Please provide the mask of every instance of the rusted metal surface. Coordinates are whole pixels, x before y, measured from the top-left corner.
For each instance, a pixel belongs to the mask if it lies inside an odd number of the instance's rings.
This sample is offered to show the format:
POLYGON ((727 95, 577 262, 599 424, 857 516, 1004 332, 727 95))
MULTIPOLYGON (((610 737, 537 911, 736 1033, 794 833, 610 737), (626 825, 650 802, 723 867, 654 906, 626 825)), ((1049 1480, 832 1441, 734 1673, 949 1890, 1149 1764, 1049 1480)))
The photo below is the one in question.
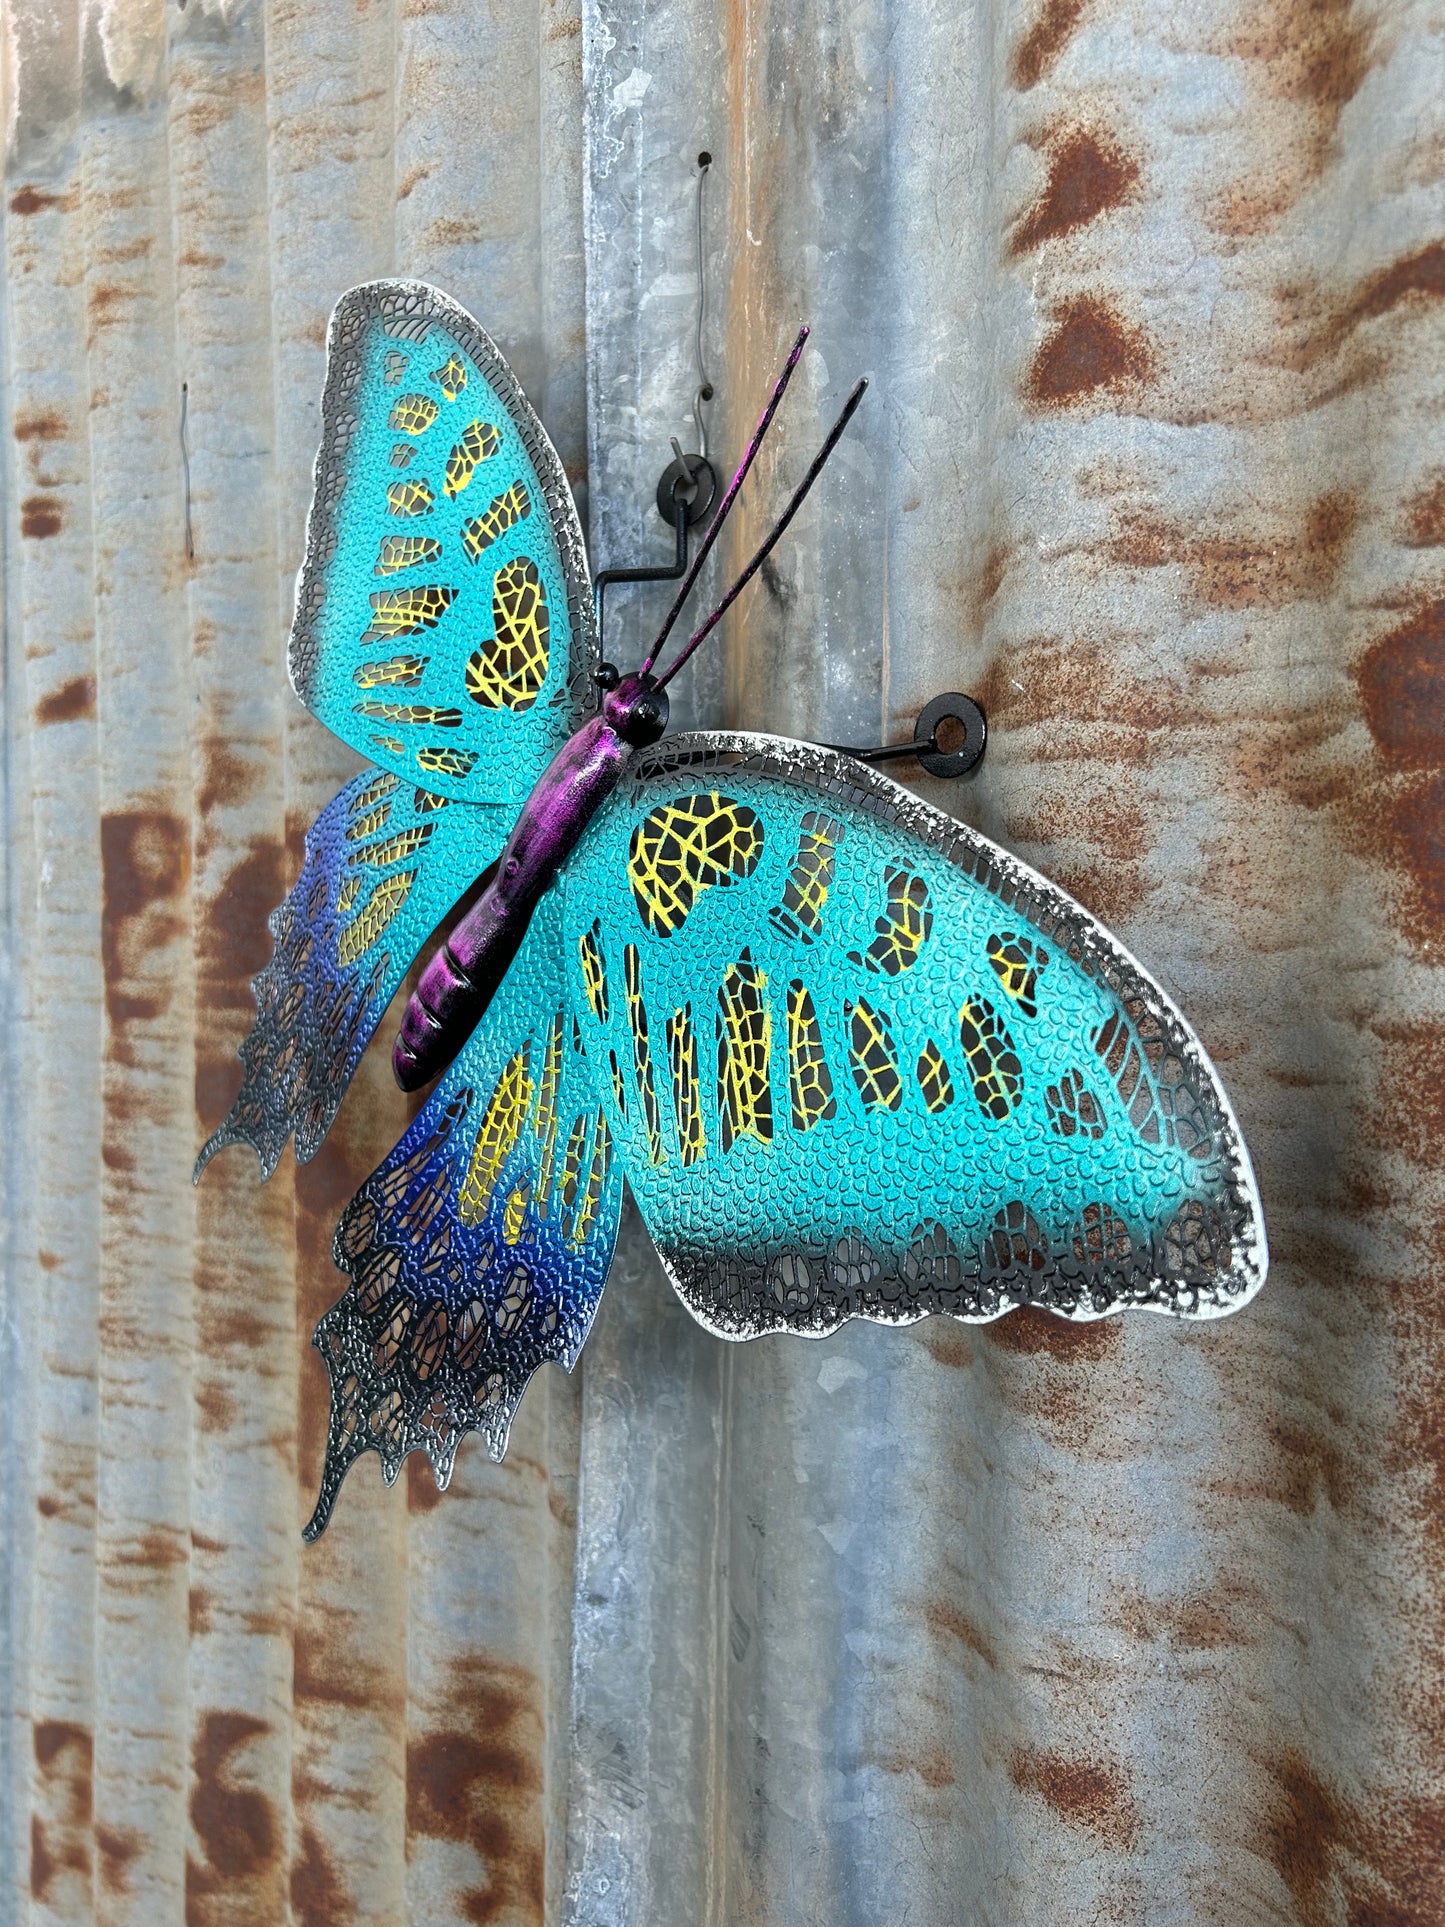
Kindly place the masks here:
MULTIPOLYGON (((1439 1261, 1445 472, 1441 466, 1444 20, 1422 0, 1213 0, 1184 12, 1102 0, 1005 0, 970 11, 747 0, 745 5, 155 4, 11 2, 2 24, 9 154, 5 195, 6 1215, 0 1917, 25 1922, 453 1922, 1110 1922, 1425 1927, 1443 1918, 1439 1261), (974 689, 990 707, 989 759, 969 788, 918 785, 1078 893, 1177 994, 1224 1073, 1257 1162, 1275 1257, 1271 1285, 1241 1317, 1198 1332, 1146 1319, 1075 1330, 1037 1317, 725 1347, 689 1323, 632 1223, 578 1378, 536 1381, 502 1467, 464 1449, 445 1501, 421 1470, 388 1495, 362 1478, 315 1549, 297 1543, 323 1447, 325 1387, 308 1331, 336 1292, 331 1225, 407 1116, 378 1046, 318 1159, 261 1187, 238 1152, 189 1190, 189 1160, 230 1102, 268 910, 297 871, 303 830, 355 764, 285 691, 281 656, 314 456, 326 313, 346 284, 392 271, 433 277, 482 318, 512 360, 589 505, 594 565, 667 556, 652 497, 673 433, 692 446, 695 164, 711 151, 707 236, 712 452, 734 456, 799 319, 815 342, 704 592, 739 562, 859 371, 874 385, 818 494, 678 698, 676 715, 842 741, 902 737, 935 690, 974 689), (186 386, 193 556, 186 552, 181 387, 186 386)), ((609 609, 610 649, 625 658, 666 591, 623 590, 609 609)))

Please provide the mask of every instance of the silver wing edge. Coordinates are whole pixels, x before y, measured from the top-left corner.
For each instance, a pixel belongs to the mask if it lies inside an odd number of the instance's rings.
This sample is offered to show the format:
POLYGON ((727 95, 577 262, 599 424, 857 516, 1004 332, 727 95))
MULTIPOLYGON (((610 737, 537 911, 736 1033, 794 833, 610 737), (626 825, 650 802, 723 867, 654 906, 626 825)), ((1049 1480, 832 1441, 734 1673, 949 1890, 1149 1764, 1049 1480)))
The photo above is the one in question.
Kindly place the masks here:
MULTIPOLYGON (((324 593, 325 570, 338 544, 337 512, 344 486, 344 459, 357 423, 352 403, 362 372, 362 323, 379 316, 387 332, 400 340, 423 338, 434 321, 448 328, 496 390, 532 460, 543 489, 565 579, 572 642, 568 673, 573 728, 596 707, 599 693, 593 679, 598 653, 590 577, 582 530, 573 495, 555 447, 496 344, 467 311, 440 290, 422 281, 389 279, 357 284, 342 295, 330 317, 319 442, 301 566, 296 577, 295 609, 288 647, 288 674, 295 693, 307 707, 320 651, 315 626, 324 593)), ((430 780, 437 792, 470 802, 482 802, 438 775, 430 780)))
MULTIPOLYGON (((1186 1311, 1172 1304, 1122 1299, 1099 1311, 1083 1297, 1074 1310, 1046 1307, 1055 1316, 1073 1323, 1091 1323, 1137 1309, 1194 1323, 1227 1317, 1251 1301, 1266 1281, 1269 1259, 1262 1205, 1250 1155, 1224 1085, 1192 1026, 1162 986, 1088 909, 1011 852, 859 761, 821 746, 788 738, 740 731, 691 732, 667 739, 636 757, 622 780, 622 796, 640 802, 650 781, 665 775, 733 768, 790 781, 802 777, 809 786, 910 832, 950 863, 973 874, 980 860, 992 868, 1025 916, 1047 928, 1070 924, 1082 940, 1069 948, 1072 958, 1119 997, 1140 996, 1165 1026, 1173 1049, 1203 1073, 1221 1114, 1228 1187, 1245 1225, 1233 1249, 1228 1289, 1186 1311)), ((713 1335, 735 1343, 767 1336, 826 1338, 852 1320, 905 1326, 941 1314, 927 1308, 890 1314, 851 1312, 807 1328, 785 1323, 752 1331, 726 1326, 707 1316, 688 1287, 675 1254, 658 1245, 658 1255, 673 1287, 692 1317, 713 1335)), ((985 1314, 942 1313, 963 1324, 987 1325, 1022 1307, 1008 1302, 985 1314)))

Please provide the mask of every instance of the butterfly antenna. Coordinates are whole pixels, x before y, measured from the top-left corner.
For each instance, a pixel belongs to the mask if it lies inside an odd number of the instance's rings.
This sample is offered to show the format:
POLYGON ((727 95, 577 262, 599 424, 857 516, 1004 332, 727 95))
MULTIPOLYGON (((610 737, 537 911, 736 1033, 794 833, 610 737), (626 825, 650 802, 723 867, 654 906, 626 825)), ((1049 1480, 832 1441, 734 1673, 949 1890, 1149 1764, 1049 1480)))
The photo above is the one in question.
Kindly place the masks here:
POLYGON ((864 377, 857 382, 839 416, 778 521, 738 578, 700 628, 696 630, 665 673, 657 678, 659 688, 667 684, 717 624, 762 565, 792 521, 844 432, 868 385, 864 377))
POLYGON ((805 325, 800 330, 743 458, 712 520, 647 657, 637 673, 644 676, 651 670, 685 603, 760 448, 798 362, 810 331, 805 325))

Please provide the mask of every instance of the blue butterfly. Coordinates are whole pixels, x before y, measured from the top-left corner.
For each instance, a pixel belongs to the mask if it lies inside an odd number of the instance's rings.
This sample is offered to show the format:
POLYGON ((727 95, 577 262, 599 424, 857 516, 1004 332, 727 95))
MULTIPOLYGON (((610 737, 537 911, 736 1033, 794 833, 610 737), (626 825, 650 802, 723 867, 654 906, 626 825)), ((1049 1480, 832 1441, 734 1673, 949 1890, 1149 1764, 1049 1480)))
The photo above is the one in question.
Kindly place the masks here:
MULTIPOLYGON (((1265 1280, 1266 1238, 1251 1164, 1226 1096, 1193 1031, 1160 988, 1085 909, 1009 854, 842 752, 765 736, 717 731, 665 739, 666 681, 722 614, 716 610, 664 673, 653 668, 682 596, 642 670, 624 679, 600 663, 581 529, 557 455, 496 348, 469 314, 424 284, 382 281, 349 291, 331 321, 322 436, 289 657, 295 690, 321 721, 370 760, 312 827, 299 882, 270 920, 275 952, 259 977, 240 1095, 196 1165, 230 1142, 250 1142, 268 1176, 292 1136, 298 1161, 314 1155, 386 1006, 430 932, 476 880, 491 872, 482 896, 423 973, 393 1058, 405 1086, 440 1078, 414 1123, 340 1218, 333 1252, 350 1283, 314 1334, 332 1383, 322 1488, 306 1537, 323 1530, 349 1465, 374 1449, 391 1484, 407 1452, 423 1450, 445 1488, 462 1434, 479 1430, 498 1459, 526 1384, 541 1362, 576 1363, 612 1260, 625 1176, 679 1296, 704 1327, 728 1339, 780 1330, 822 1336, 853 1316, 901 1325, 934 1312, 981 1323, 1028 1302, 1078 1321, 1134 1305, 1201 1318, 1236 1310, 1265 1280)), ((720 526, 801 351, 801 337, 707 539, 720 526)), ((790 520, 861 394, 861 383, 807 478, 746 577, 790 520)))

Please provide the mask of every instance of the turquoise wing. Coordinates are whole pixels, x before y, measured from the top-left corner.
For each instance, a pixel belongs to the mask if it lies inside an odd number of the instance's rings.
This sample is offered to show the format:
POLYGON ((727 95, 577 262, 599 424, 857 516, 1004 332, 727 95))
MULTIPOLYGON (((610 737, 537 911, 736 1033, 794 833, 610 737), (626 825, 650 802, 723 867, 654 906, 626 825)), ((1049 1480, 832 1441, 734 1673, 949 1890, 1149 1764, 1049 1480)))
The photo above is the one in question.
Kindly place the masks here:
POLYGON ((854 1315, 901 1324, 935 1311, 981 1322, 1028 1301, 1080 1320, 1134 1305, 1205 1317, 1236 1309, 1262 1284, 1268 1258, 1251 1164, 1223 1090, 1192 1031, 1165 995, 1089 913, 1007 853, 847 757, 762 737, 681 737, 641 756, 564 871, 564 950, 584 1040, 629 1184, 682 1300, 707 1328, 734 1339, 776 1329, 823 1335, 854 1315))
POLYGON ((437 923, 498 854, 511 824, 505 813, 462 805, 403 781, 394 772, 371 769, 351 780, 323 811, 306 838, 304 863, 297 883, 270 919, 273 956, 252 984, 258 1016, 240 1051, 244 1079, 231 1111, 198 1155, 195 1178, 218 1151, 231 1143, 250 1143, 268 1178, 294 1131, 296 1161, 305 1163, 319 1148, 364 1051, 413 959, 437 923))
POLYGON ((554 752, 593 703, 596 647, 585 553, 573 500, 558 457, 497 348, 470 315, 440 292, 421 283, 378 281, 349 290, 332 315, 315 486, 289 650, 290 677, 303 702, 337 735, 383 769, 449 798, 517 810, 554 752))
POLYGON ((333 1255, 351 1282, 314 1334, 331 1380, 331 1413, 321 1490, 306 1538, 323 1531, 348 1467, 367 1449, 379 1453, 385 1482, 393 1483, 407 1452, 425 1451, 441 1489, 448 1483, 459 1439, 470 1429, 482 1432, 494 1459, 504 1454, 511 1419, 534 1370, 549 1359, 571 1369, 587 1335, 613 1255, 623 1186, 610 1126, 585 1059, 563 979, 560 902, 554 890, 541 903, 523 945, 485 1017, 408 1132, 357 1194, 338 1224, 333 1255))
POLYGON ((274 956, 255 982, 258 1018, 242 1049, 244 1083, 228 1117, 202 1150, 195 1175, 224 1144, 251 1142, 268 1176, 293 1131, 298 1161, 314 1155, 390 998, 434 925, 497 856, 534 781, 595 701, 596 640, 580 526, 560 461, 494 344, 463 309, 424 284, 392 282, 358 286, 343 297, 332 317, 316 479, 288 659, 294 687, 318 718, 377 765, 346 785, 310 830, 301 879, 271 919, 274 956))

